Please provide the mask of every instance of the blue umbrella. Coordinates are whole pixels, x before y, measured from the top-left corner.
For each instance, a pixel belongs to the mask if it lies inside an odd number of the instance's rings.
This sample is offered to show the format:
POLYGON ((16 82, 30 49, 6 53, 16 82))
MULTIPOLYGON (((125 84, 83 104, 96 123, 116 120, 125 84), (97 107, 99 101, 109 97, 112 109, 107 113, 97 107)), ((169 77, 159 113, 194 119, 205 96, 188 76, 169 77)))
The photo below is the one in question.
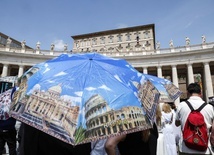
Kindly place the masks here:
POLYGON ((139 93, 138 95, 144 108, 146 112, 147 117, 151 120, 154 120, 156 109, 157 104, 161 102, 163 103, 166 102, 174 102, 182 93, 172 82, 166 79, 157 77, 152 75, 144 74, 142 74, 141 78, 140 83, 137 83, 138 87, 139 93), (159 94, 158 99, 156 94, 159 94), (151 101, 154 100, 153 102, 151 101), (145 84, 146 82, 146 86, 145 84))
POLYGON ((174 85, 170 80, 164 78, 160 78, 152 75, 145 74, 142 76, 149 80, 152 84, 153 85, 154 85, 159 92, 160 93, 159 102, 174 102, 182 93, 179 89, 179 88, 174 85))
POLYGON ((156 108, 160 94, 157 89, 146 81, 142 81, 143 74, 140 73, 124 60, 107 57, 96 53, 89 53, 85 54, 63 54, 51 60, 35 65, 24 74, 19 81, 19 90, 15 92, 11 109, 11 116, 21 121, 47 133, 61 140, 73 145, 84 143, 111 136, 126 133, 134 132, 150 128, 154 118, 156 108), (144 101, 141 96, 145 93, 145 89, 147 94, 144 101))

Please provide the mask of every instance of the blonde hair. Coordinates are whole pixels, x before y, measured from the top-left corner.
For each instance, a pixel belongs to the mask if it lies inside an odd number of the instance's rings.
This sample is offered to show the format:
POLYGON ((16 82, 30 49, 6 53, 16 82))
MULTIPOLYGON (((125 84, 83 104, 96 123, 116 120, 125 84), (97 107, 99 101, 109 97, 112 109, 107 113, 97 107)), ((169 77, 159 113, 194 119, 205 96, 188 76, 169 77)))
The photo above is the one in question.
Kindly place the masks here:
POLYGON ((162 115, 160 105, 158 103, 156 110, 156 122, 157 126, 161 126, 161 119, 162 115))
POLYGON ((164 111, 166 113, 170 113, 171 112, 171 108, 169 104, 165 103, 162 105, 162 111, 164 111))

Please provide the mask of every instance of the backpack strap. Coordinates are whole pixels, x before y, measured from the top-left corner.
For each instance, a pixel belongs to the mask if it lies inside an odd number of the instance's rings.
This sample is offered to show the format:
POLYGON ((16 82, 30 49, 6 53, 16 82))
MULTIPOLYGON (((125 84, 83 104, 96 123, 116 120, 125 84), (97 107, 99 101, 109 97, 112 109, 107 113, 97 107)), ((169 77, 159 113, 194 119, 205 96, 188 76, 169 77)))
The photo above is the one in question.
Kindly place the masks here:
POLYGON ((172 112, 171 120, 169 124, 172 124, 173 120, 173 114, 172 112))
POLYGON ((198 111, 200 111, 208 104, 204 102, 197 110, 198 111))
MULTIPOLYGON (((204 102, 200 107, 196 110, 195 111, 201 112, 200 111, 208 104, 204 102)), ((191 110, 192 111, 194 111, 193 106, 192 108, 192 106, 189 101, 185 100, 187 101, 185 101, 191 110)))
POLYGON ((192 106, 189 101, 185 100, 187 101, 185 101, 189 107, 191 111, 195 111, 194 110, 192 106))

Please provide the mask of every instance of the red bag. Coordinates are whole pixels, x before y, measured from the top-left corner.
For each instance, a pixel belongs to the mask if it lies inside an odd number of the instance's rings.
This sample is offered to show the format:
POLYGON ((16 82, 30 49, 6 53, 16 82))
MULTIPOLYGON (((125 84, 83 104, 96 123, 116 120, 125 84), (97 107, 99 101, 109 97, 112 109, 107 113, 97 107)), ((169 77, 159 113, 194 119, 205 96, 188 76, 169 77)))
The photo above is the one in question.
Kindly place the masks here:
POLYGON ((186 122, 184 127, 183 134, 183 139, 185 143, 186 146, 191 149, 201 151, 206 151, 206 150, 208 146, 208 138, 209 140, 208 132, 206 124, 204 120, 204 116, 199 112, 208 104, 205 103, 200 106, 197 110, 194 110, 191 104, 187 101, 186 102, 187 104, 191 110, 190 114, 189 114, 186 122))

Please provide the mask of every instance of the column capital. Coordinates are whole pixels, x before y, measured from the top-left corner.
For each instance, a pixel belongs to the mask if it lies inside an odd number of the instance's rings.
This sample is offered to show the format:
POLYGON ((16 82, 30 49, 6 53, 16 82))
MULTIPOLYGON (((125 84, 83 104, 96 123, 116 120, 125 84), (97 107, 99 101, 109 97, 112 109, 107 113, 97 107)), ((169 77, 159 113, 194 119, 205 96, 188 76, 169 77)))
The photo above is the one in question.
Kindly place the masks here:
POLYGON ((204 65, 209 65, 210 62, 208 61, 203 62, 204 65))
POLYGON ((187 65, 188 79, 188 84, 195 82, 194 81, 194 75, 192 63, 189 62, 187 65))
POLYGON ((7 63, 3 62, 5 63, 1 63, 5 66, 8 66, 10 64, 6 62, 7 63))
POLYGON ((11 63, 6 62, 2 62, 3 65, 9 65, 11 63))
POLYGON ((188 64, 187 62, 187 66, 192 66, 193 63, 189 62, 188 64))

